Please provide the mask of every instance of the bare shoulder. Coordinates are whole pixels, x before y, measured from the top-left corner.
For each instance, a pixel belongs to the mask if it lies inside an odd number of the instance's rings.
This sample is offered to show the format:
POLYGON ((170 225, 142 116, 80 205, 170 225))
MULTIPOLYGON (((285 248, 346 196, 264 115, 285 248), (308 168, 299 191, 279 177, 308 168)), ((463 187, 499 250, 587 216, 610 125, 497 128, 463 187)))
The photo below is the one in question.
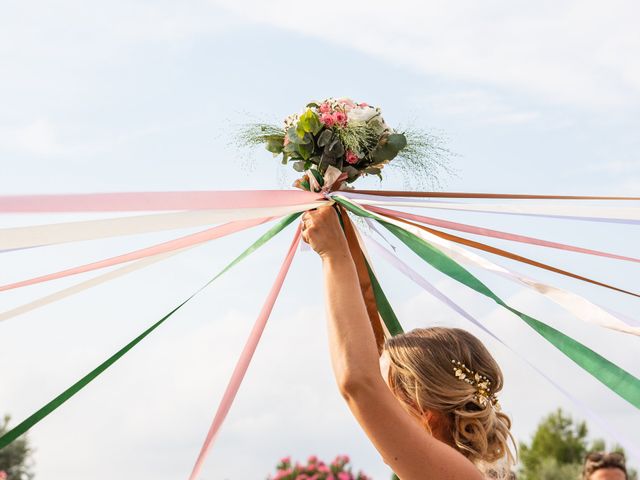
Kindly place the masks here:
POLYGON ((343 387, 341 392, 351 411, 386 463, 403 480, 482 480, 483 476, 477 468, 457 450, 430 435, 417 419, 405 410, 386 385, 381 377, 374 377, 343 387))

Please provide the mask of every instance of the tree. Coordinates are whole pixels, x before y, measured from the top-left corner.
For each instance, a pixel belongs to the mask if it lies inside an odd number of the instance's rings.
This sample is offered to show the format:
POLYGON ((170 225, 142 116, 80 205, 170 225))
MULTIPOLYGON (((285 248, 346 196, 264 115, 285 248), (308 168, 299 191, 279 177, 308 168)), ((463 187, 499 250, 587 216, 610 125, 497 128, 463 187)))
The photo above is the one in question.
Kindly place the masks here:
MULTIPOLYGON (((31 455, 33 451, 29 445, 27 437, 24 435, 0 450, 0 472, 4 471, 7 476, 7 480, 29 480, 33 478, 33 474, 31 471, 31 455)), ((8 430, 10 418, 7 414, 0 424, 0 437, 8 430)))
MULTIPOLYGON (((588 430, 586 422, 576 422, 559 408, 542 420, 532 438, 530 445, 520 442, 520 453, 521 467, 518 478, 524 480, 574 480, 580 477, 585 455, 591 451, 607 451, 604 440, 599 439, 595 440, 589 445, 588 440, 588 430)), ((637 480, 637 473, 633 470, 629 469, 629 480, 637 480)), ((619 446, 615 446, 610 450, 624 453, 623 449, 619 446)))

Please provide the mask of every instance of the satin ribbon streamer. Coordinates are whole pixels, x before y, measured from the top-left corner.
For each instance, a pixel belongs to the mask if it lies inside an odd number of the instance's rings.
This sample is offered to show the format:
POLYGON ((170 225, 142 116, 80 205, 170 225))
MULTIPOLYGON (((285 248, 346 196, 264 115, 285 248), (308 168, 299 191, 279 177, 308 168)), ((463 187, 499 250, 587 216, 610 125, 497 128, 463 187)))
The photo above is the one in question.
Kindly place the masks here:
POLYGON ((591 302, 585 298, 572 292, 561 289, 538 281, 507 269, 491 262, 485 258, 456 246, 450 242, 432 234, 428 231, 420 230, 424 227, 409 222, 401 223, 389 217, 383 217, 388 221, 393 222, 402 228, 407 228, 426 241, 434 243, 444 250, 451 257, 462 263, 480 268, 502 276, 513 282, 518 283, 533 290, 551 300, 580 320, 607 328, 635 335, 640 335, 640 329, 635 321, 630 322, 618 315, 591 302))
POLYGON ((0 292, 44 282, 99 269, 139 259, 180 249, 202 243, 250 228, 274 219, 267 217, 250 220, 232 222, 200 232, 124 254, 72 268, 17 282, 0 286, 0 292))
POLYGON ((273 207, 255 208, 244 208, 220 210, 180 212, 122 217, 106 219, 0 229, 0 249, 13 249, 98 239, 195 227, 257 218, 272 217, 278 217, 328 204, 329 202, 325 200, 317 202, 273 207))
POLYGON ((258 344, 292 261, 300 239, 301 229, 299 225, 285 259, 256 321, 230 379, 198 457, 189 478, 191 480, 195 480, 199 474, 216 437, 229 411, 242 382, 258 344))
POLYGON ((559 195, 518 194, 497 194, 477 193, 455 192, 423 192, 401 191, 357 190, 352 190, 353 193, 385 197, 399 197, 403 198, 407 197, 416 198, 457 198, 474 199, 478 198, 491 199, 549 199, 572 200, 640 200, 640 197, 601 196, 581 196, 559 195))
POLYGON ((181 210, 199 210, 277 207, 281 206, 300 205, 323 199, 322 195, 300 190, 250 190, 248 191, 198 191, 176 192, 135 192, 113 193, 33 195, 0 196, 0 213, 41 213, 64 212, 154 211, 181 210))
POLYGON ((424 200, 408 201, 403 198, 389 198, 360 194, 346 191, 340 192, 341 196, 357 200, 359 204, 379 206, 398 206, 450 210, 454 210, 486 213, 516 215, 579 220, 629 224, 640 224, 640 207, 617 207, 613 208, 590 206, 540 205, 480 204, 448 203, 424 200))
POLYGON ((177 311, 205 288, 227 271, 267 242, 292 222, 301 215, 297 213, 284 218, 252 244, 214 277, 170 312, 101 364, 48 403, 15 427, 0 437, 0 449, 4 448, 71 398, 112 365, 163 323, 177 311))
POLYGON ((466 224, 413 214, 401 211, 387 209, 373 206, 368 206, 367 210, 373 211, 382 215, 399 217, 444 228, 495 238, 540 246, 562 250, 627 261, 640 263, 640 258, 629 257, 575 246, 549 241, 531 237, 474 226, 466 224))

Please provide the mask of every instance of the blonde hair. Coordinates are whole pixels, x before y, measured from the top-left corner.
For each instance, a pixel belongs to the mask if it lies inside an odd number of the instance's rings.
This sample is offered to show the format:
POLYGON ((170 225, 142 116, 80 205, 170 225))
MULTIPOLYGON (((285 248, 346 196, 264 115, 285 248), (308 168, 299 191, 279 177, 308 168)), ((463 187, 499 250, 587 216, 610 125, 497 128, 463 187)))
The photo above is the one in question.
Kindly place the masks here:
POLYGON ((384 349, 389 355, 389 386, 408 411, 423 421, 424 426, 431 432, 429 424, 424 422, 427 412, 436 412, 444 416, 446 433, 449 443, 488 474, 498 473, 491 465, 500 462, 508 466, 499 467, 508 470, 515 460, 509 446, 509 440, 516 446, 510 432, 511 422, 508 416, 491 402, 480 402, 477 388, 473 385, 456 378, 451 361, 459 361, 472 370, 488 378, 491 383, 491 394, 497 394, 503 387, 503 375, 498 365, 481 341, 465 330, 454 328, 433 327, 424 329, 418 329, 387 339, 384 349))

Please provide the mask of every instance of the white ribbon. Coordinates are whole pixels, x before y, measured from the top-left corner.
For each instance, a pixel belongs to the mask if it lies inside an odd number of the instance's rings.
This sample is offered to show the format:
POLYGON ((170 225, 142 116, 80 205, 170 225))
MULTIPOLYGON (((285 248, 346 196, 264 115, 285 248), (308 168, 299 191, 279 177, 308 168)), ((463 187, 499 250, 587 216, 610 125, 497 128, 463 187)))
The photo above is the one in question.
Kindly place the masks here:
POLYGON ((257 208, 226 209, 206 211, 193 211, 146 215, 63 223, 0 229, 0 249, 12 249, 64 243, 154 232, 193 227, 256 218, 281 216, 330 204, 329 200, 288 206, 257 208))

